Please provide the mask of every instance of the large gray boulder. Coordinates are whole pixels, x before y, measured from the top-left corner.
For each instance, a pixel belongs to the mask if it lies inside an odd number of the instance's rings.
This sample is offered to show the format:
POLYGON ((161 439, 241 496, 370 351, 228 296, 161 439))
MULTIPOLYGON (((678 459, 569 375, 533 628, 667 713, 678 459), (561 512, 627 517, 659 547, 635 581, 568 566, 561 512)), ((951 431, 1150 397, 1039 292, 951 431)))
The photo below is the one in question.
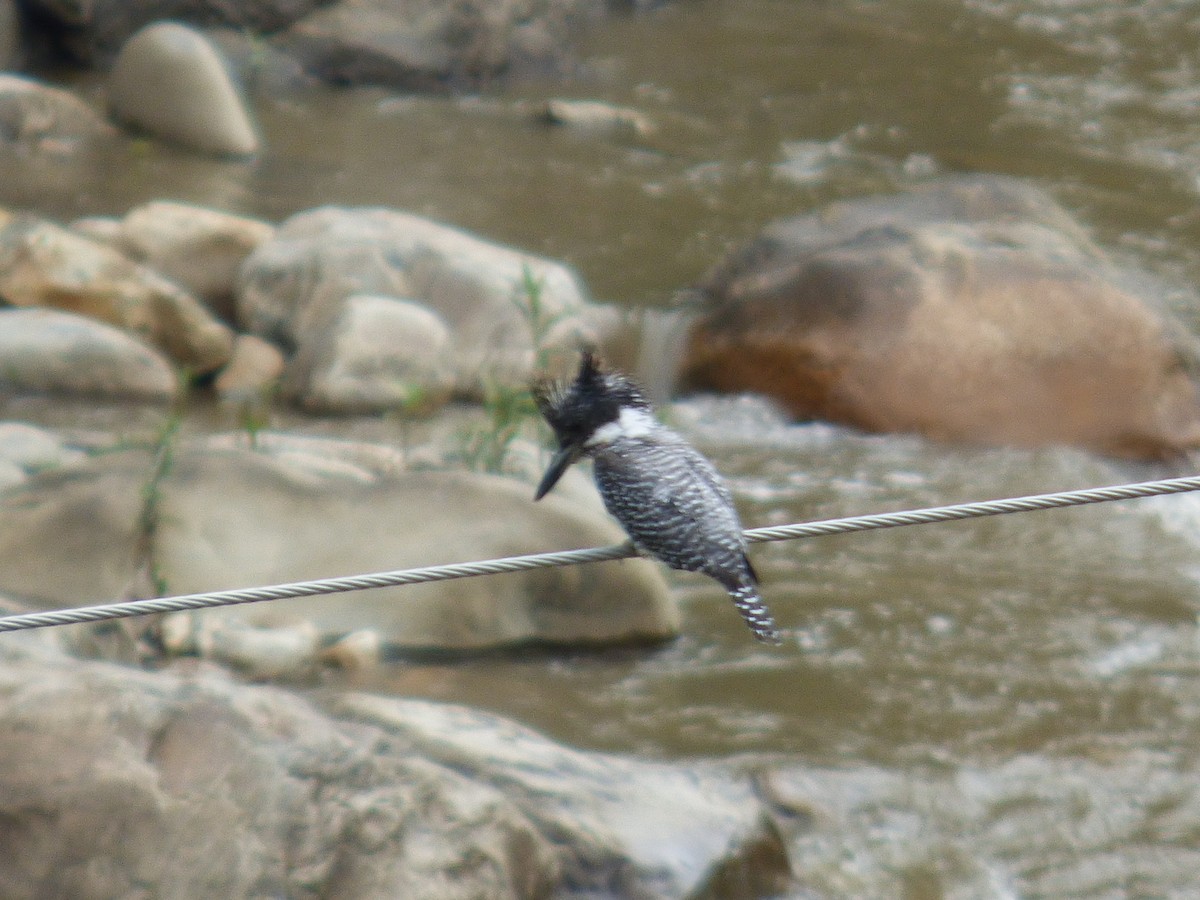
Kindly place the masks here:
POLYGON ((119 401, 167 402, 177 394, 179 379, 168 361, 158 352, 127 332, 87 317, 51 309, 0 309, 0 391, 97 398, 119 401))
POLYGON ((196 151, 223 156, 248 156, 258 151, 260 142, 252 117, 218 50, 203 34, 178 22, 155 22, 138 32, 122 47, 109 75, 109 97, 114 116, 159 138, 196 151))
POLYGON ((553 71, 569 66, 569 43, 575 22, 588 13, 598 14, 604 7, 598 0, 462 0, 453 4, 424 0, 401 2, 394 0, 339 0, 297 21, 278 41, 312 73, 330 82, 345 84, 377 84, 400 90, 426 90, 477 86, 512 72, 553 71))
MULTIPOLYGON (((422 471, 363 477, 364 470, 342 466, 306 467, 298 460, 240 452, 219 454, 182 452, 161 488, 160 522, 155 541, 157 568, 175 594, 475 560, 553 550, 621 543, 625 537, 608 517, 564 503, 533 505, 528 484, 496 476, 460 471, 422 471)), ((288 625, 300 620, 312 622, 326 635, 373 629, 391 646, 416 648, 476 649, 535 641, 568 644, 660 640, 677 634, 680 618, 657 566, 645 560, 624 560, 587 573, 573 567, 294 600, 205 613, 206 619, 234 616, 260 626, 288 625)))
POLYGON ((356 295, 373 295, 413 300, 429 307, 449 325, 453 338, 451 353, 458 392, 479 397, 491 383, 526 385, 535 372, 536 346, 572 357, 580 341, 597 341, 612 323, 604 308, 588 302, 578 276, 564 265, 480 239, 468 233, 409 213, 380 208, 358 209, 327 207, 301 213, 284 222, 273 239, 260 246, 243 264, 239 285, 239 319, 245 330, 286 347, 305 347, 317 343, 343 312, 347 299, 356 295), (536 284, 538 322, 531 327, 529 287, 536 284))
POLYGON ((723 262, 702 284, 681 367, 689 388, 762 392, 780 401, 795 417, 826 419, 880 432, 915 432, 940 440, 1030 446, 1066 443, 1113 455, 1143 458, 1174 457, 1200 444, 1200 407, 1179 333, 1162 311, 1154 290, 1114 265, 1057 204, 1040 191, 1013 180, 964 177, 927 186, 910 194, 837 203, 819 213, 774 222, 752 243, 723 262))
MULTIPOLYGON (((0 149, 27 154, 45 154, 56 157, 70 154, 116 134, 116 130, 101 115, 72 93, 19 75, 5 73, 0 75, 0 149)), ((0 11, 0 29, 2 29, 4 13, 0 11)))
MULTIPOLYGON (((232 443, 182 444, 162 467, 148 450, 105 454, 83 465, 40 474, 0 495, 0 591, 28 598, 34 606, 57 607, 117 599, 131 586, 157 581, 172 593, 191 593, 620 543, 624 534, 601 510, 554 497, 535 505, 529 483, 466 471, 404 471, 401 455, 389 448, 327 440, 261 439, 256 451, 232 443)), ((233 607, 199 614, 208 628, 232 621, 283 629, 307 622, 328 637, 366 630, 393 647, 470 650, 527 643, 594 644, 662 640, 678 634, 679 614, 658 566, 646 560, 624 560, 583 569, 571 567, 233 607)))
POLYGON ((233 897, 495 898, 619 896, 669 898, 729 896, 721 886, 738 884, 738 897, 772 894, 786 883, 789 863, 778 834, 748 779, 713 766, 646 763, 571 750, 513 723, 465 708, 351 695, 333 699, 329 712, 278 688, 240 686, 213 668, 150 673, 100 662, 84 663, 57 654, 43 643, 5 634, 0 640, 0 805, 7 851, 0 859, 0 894, 13 900, 53 897, 92 898, 144 896, 201 900, 233 897))
POLYGON ((125 599, 130 586, 137 582, 145 564, 142 515, 145 499, 130 485, 145 484, 151 460, 148 454, 125 453, 103 457, 99 464, 66 466, 43 472, 1 493, 0 558, 0 595, 16 597, 37 608, 53 608, 125 599))
POLYGON ((451 330, 440 317, 426 306, 392 297, 358 294, 346 298, 336 317, 326 328, 310 332, 297 350, 286 391, 306 409, 335 413, 389 411, 397 409, 412 413, 427 413, 447 402, 455 385, 451 330))

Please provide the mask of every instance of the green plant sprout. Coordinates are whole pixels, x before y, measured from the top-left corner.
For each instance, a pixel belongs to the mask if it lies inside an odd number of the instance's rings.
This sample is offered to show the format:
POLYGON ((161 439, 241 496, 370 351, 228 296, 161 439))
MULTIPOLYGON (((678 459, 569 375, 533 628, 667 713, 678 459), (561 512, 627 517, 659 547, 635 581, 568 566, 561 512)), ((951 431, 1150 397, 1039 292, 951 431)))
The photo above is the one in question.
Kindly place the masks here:
POLYGON ((147 565, 148 574, 154 590, 159 597, 170 594, 168 582, 160 567, 154 548, 161 519, 162 496, 161 485, 173 468, 178 440, 183 421, 183 409, 177 406, 162 425, 153 447, 153 466, 148 478, 141 488, 141 508, 138 531, 142 545, 142 555, 147 565))
POLYGON ((238 425, 247 436, 250 449, 256 451, 260 449, 259 442, 259 435, 270 427, 272 406, 278 389, 276 384, 261 388, 255 396, 243 398, 237 405, 236 412, 238 425))
MULTIPOLYGON (((484 379, 482 403, 486 417, 486 424, 465 431, 461 436, 460 457, 469 468, 479 471, 501 473, 513 441, 541 418, 528 387, 491 377, 484 379)), ((563 316, 563 312, 551 313, 544 304, 544 281, 534 275, 529 265, 522 266, 522 277, 512 300, 530 334, 535 372, 548 368, 551 353, 547 338, 563 316)))

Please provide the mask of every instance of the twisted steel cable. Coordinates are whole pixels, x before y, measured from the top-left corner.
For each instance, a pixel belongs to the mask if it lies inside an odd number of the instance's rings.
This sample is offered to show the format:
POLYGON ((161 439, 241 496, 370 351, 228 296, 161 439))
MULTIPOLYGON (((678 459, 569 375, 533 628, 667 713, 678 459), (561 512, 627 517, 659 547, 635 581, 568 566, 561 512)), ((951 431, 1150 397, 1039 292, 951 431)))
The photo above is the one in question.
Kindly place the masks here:
MULTIPOLYGON (((615 546, 538 554, 291 583, 261 587, 200 593, 0 617, 0 632, 6 632, 100 621, 142 615, 200 609, 506 573, 627 558, 639 555, 629 542, 615 546)), ((1052 509, 1189 492, 1200 490, 1200 475, 1120 485, 886 513, 856 516, 745 531, 749 542, 781 541, 1052 509)))

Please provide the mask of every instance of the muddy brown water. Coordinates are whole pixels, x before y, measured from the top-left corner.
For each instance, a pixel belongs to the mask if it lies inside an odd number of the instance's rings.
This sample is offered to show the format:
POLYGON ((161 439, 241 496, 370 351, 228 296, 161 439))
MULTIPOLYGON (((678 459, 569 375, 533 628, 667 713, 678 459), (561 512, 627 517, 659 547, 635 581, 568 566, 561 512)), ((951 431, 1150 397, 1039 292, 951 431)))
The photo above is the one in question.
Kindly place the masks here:
MULTIPOLYGON (((596 28, 582 48, 588 76, 569 87, 523 84, 468 99, 392 98, 378 92, 325 93, 257 103, 270 151, 255 163, 206 162, 138 141, 64 172, 30 167, 0 188, 0 199, 60 216, 119 212, 150 198, 182 198, 277 219, 319 203, 384 204, 413 210, 576 265, 597 298, 657 307, 770 217, 959 172, 996 172, 1029 178, 1063 201, 1118 259, 1162 281, 1176 313, 1198 323, 1200 144, 1200 22, 1189 3, 1022 0, 842 2, 696 0, 596 28), (639 110, 656 125, 646 136, 585 135, 533 125, 523 108, 552 95, 600 99, 639 110)), ((468 703, 503 712, 577 746, 664 758, 712 757, 773 764, 777 795, 811 808, 817 827, 792 833, 800 896, 907 897, 1155 897, 1200 892, 1200 562, 1200 496, 1180 497, 760 546, 753 551, 768 600, 789 637, 783 651, 754 646, 721 592, 700 578, 673 577, 686 611, 686 635, 659 651, 504 656, 451 664, 397 664, 364 686, 468 703)), ((1121 482, 1164 474, 1063 449, 1026 451, 935 446, 907 437, 865 436, 819 424, 789 425, 753 399, 688 400, 671 416, 727 472, 749 526, 1121 482)))

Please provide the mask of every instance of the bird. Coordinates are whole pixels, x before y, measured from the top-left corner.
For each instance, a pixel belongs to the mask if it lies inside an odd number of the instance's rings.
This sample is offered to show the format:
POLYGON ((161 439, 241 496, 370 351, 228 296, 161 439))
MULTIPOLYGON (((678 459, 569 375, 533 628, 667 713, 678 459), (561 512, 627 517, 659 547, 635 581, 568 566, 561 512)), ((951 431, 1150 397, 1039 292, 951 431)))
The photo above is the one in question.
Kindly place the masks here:
POLYGON ((681 436, 658 421, 641 387, 620 372, 605 370, 593 350, 584 348, 577 375, 567 384, 542 379, 531 389, 538 409, 553 431, 559 445, 536 490, 535 502, 548 494, 570 466, 583 457, 591 457, 595 482, 607 511, 620 523, 637 549, 674 569, 702 573, 721 583, 758 641, 768 644, 783 643, 775 621, 759 595, 757 575, 747 555, 745 536, 730 492, 711 463, 681 436))

